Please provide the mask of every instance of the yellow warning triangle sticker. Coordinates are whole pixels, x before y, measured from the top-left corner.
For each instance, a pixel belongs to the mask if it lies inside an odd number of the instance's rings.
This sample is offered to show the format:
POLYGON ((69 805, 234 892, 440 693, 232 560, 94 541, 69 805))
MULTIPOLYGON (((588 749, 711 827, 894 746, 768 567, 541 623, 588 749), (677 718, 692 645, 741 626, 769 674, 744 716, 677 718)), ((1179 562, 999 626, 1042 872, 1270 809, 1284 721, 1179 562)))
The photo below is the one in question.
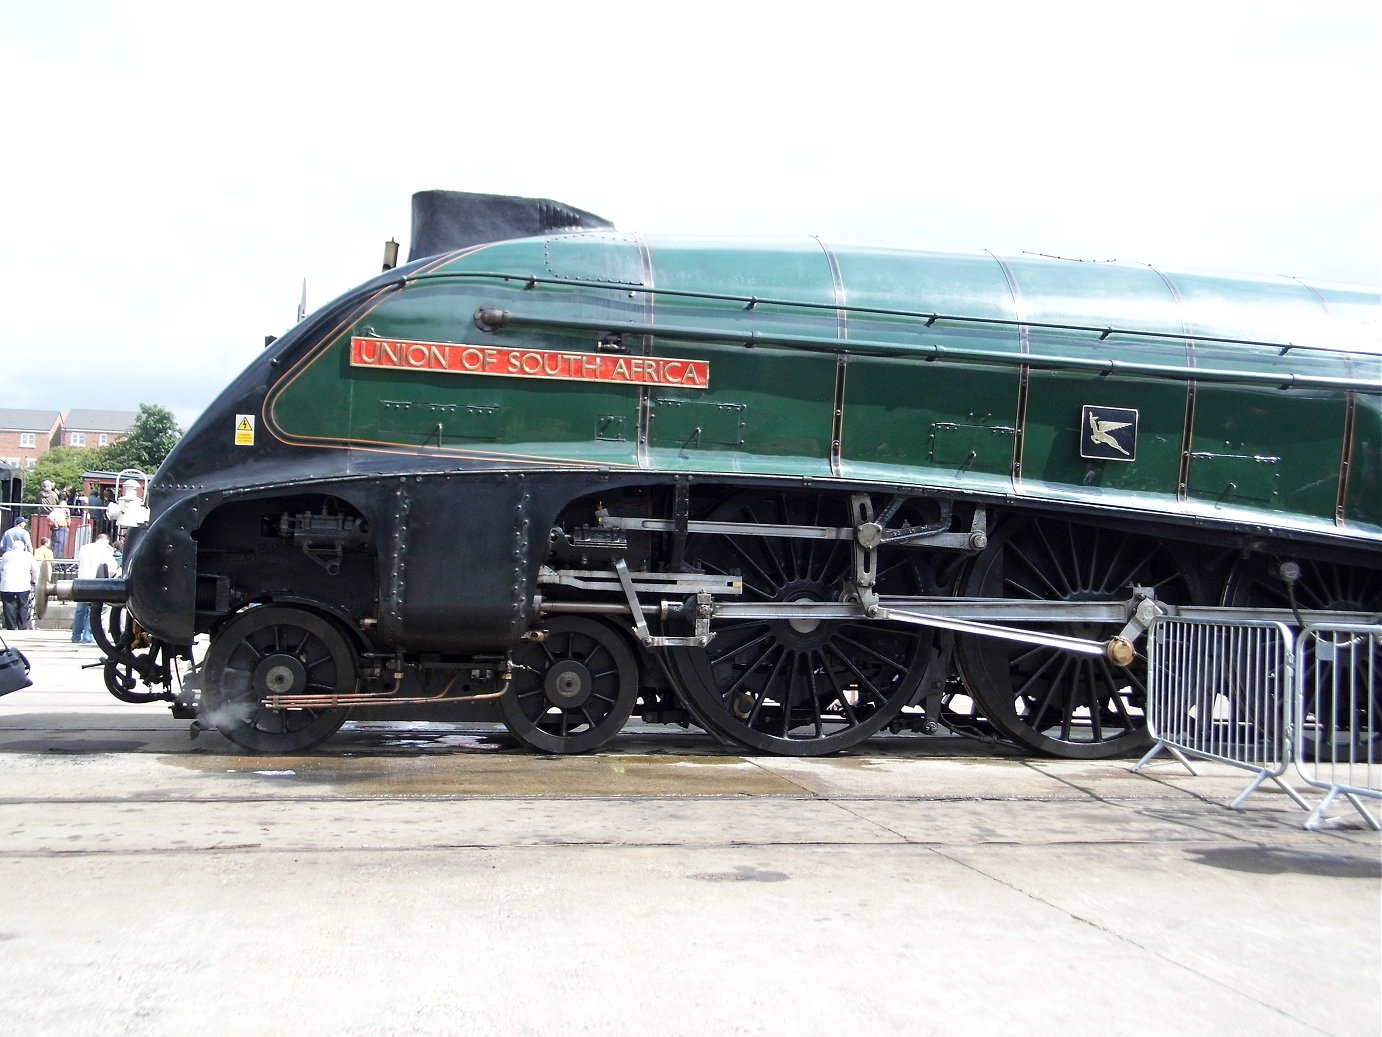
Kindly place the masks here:
POLYGON ((234 444, 241 446, 253 446, 255 437, 255 416, 251 414, 237 414, 234 435, 234 444))

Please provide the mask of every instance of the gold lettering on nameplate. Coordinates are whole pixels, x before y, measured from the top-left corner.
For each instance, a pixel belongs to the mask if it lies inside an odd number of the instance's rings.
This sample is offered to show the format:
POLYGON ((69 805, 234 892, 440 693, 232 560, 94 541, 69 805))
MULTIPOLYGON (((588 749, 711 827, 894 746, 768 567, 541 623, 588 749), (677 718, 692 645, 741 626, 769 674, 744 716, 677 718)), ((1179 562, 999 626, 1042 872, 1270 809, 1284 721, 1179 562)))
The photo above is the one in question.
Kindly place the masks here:
POLYGON ((709 363, 703 360, 599 354, 539 349, 409 341, 357 336, 351 338, 350 364, 355 367, 410 370, 504 377, 670 386, 693 389, 708 389, 709 363))

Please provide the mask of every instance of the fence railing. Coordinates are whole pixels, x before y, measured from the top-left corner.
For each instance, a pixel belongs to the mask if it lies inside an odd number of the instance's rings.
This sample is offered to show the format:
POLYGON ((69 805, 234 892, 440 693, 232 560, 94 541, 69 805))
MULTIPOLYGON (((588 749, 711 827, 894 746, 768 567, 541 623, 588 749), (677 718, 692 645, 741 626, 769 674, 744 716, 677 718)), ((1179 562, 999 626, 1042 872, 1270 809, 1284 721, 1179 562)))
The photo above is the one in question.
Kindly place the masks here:
POLYGON ((1340 795, 1350 802, 1371 828, 1382 831, 1382 822, 1365 807, 1363 799, 1382 799, 1382 718, 1378 704, 1382 694, 1382 625, 1316 623, 1306 626, 1297 642, 1295 664, 1295 735, 1293 746, 1296 770, 1307 784, 1327 793, 1306 822, 1307 829, 1317 827, 1331 803, 1340 795))
POLYGON ((1290 720, 1294 662, 1292 631, 1282 623, 1160 616, 1153 621, 1148 632, 1148 687, 1147 722, 1155 744, 1132 769, 1137 773, 1162 752, 1168 752, 1195 775, 1189 756, 1214 761, 1253 772, 1252 780, 1230 805, 1237 809, 1268 779, 1305 810, 1311 809, 1303 797, 1282 779, 1291 759, 1290 720))
POLYGON ((50 516, 52 506, 11 503, 6 505, 7 514, 4 521, 4 529, 13 525, 13 517, 21 515, 28 520, 28 529, 33 546, 38 547, 43 539, 47 539, 56 560, 74 559, 77 551, 101 533, 106 533, 114 542, 119 532, 114 522, 108 518, 105 504, 93 505, 63 505, 69 514, 66 527, 56 526, 50 516))
POLYGON ((1382 796, 1382 625, 1319 623, 1306 625, 1298 637, 1281 622, 1159 616, 1148 630, 1148 686, 1147 723, 1156 744, 1132 769, 1137 773, 1164 751, 1195 773, 1190 757, 1211 760, 1253 772, 1253 780, 1229 805, 1238 809, 1265 781, 1272 781, 1309 815, 1305 827, 1318 827, 1332 801, 1341 796, 1353 805, 1371 828, 1379 829, 1379 821, 1361 801, 1382 796), (1327 793, 1315 808, 1283 778, 1292 764, 1303 782, 1327 793))

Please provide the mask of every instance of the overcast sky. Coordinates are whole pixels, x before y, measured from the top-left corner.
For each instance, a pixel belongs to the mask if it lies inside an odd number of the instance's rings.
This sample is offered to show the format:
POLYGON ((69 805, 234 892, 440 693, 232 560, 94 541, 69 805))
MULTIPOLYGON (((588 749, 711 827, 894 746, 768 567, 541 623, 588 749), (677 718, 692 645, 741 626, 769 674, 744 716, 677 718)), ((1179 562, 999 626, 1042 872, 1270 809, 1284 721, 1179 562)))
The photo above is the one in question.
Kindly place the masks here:
POLYGON ((1360 2, 1015 2, 549 3, 139 3, 0 0, 0 228, 0 290, 6 324, 0 406, 45 408, 168 406, 185 426, 273 335, 291 325, 305 277, 310 311, 377 272, 387 237, 408 244, 412 192, 438 188, 550 197, 605 216, 624 230, 745 236, 817 235, 838 242, 1152 263, 1166 270, 1232 270, 1378 285, 1382 268, 1382 3, 1360 2))

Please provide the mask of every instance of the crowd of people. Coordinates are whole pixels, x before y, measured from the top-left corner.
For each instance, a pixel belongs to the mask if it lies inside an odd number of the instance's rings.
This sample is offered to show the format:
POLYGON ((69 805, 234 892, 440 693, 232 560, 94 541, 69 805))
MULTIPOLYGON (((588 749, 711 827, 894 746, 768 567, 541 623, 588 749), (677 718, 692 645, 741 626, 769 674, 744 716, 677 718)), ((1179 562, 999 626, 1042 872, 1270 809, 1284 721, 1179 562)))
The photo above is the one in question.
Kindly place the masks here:
MULTIPOLYGON (((148 514, 137 480, 127 480, 118 499, 112 488, 92 492, 84 499, 69 486, 59 490, 52 481, 44 480, 38 499, 38 514, 45 518, 50 537, 41 537, 37 549, 33 545, 27 516, 18 515, 0 537, 0 602, 5 630, 31 629, 34 624, 34 588, 42 573, 42 563, 69 558, 69 537, 75 528, 81 533, 74 541, 77 579, 94 579, 104 575, 115 575, 120 565, 115 546, 127 527, 143 524, 148 514)), ((72 624, 73 643, 92 643, 89 602, 77 602, 72 624)))
MULTIPOLYGON (((3 627, 9 630, 28 629, 32 626, 33 603, 33 586, 39 567, 27 528, 27 520, 21 516, 16 518, 13 526, 0 537, 0 602, 3 608, 3 627)), ((42 546, 51 552, 45 539, 42 546)))
POLYGON ((52 551, 57 559, 73 558, 77 549, 104 533, 111 542, 115 542, 119 534, 116 516, 111 513, 111 507, 119 504, 113 487, 93 488, 84 496, 69 485, 59 489, 52 480, 44 480, 38 498, 38 513, 45 521, 50 535, 52 551))
MULTIPOLYGON (((42 562, 53 560, 53 551, 47 538, 42 538, 37 549, 32 546, 25 517, 18 517, 11 528, 0 537, 0 602, 3 606, 3 628, 10 630, 32 629, 34 622, 34 587, 42 572, 42 562)), ((108 535, 101 533, 78 550, 76 557, 76 579, 98 579, 103 575, 115 575, 120 565, 108 535)), ((90 603, 77 602, 71 628, 72 643, 94 643, 90 626, 90 603)))

